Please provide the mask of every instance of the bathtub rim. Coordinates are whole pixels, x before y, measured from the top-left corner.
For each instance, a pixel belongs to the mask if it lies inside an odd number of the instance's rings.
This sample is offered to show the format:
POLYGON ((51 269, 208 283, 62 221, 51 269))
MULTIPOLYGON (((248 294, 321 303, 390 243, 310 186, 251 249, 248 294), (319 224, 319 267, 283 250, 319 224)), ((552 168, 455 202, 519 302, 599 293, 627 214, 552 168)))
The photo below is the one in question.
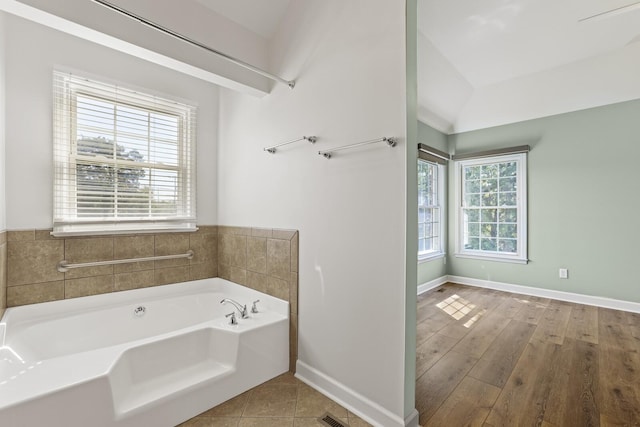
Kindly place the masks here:
MULTIPOLYGON (((259 298, 264 295, 269 298, 261 299, 260 306, 289 318, 289 302, 267 294, 221 278, 217 277, 134 289, 46 302, 11 307, 7 307, 3 315, 0 319, 0 346, 4 344, 5 331, 12 324, 35 323, 39 321, 46 321, 62 317, 81 314, 95 310, 116 307, 126 303, 134 303, 136 298, 140 299, 139 303, 144 303, 143 299, 150 301, 164 299, 168 297, 182 295, 193 295, 204 292, 232 290, 244 294, 249 298, 259 298)), ((246 304, 249 304, 255 300, 253 299, 246 304)))

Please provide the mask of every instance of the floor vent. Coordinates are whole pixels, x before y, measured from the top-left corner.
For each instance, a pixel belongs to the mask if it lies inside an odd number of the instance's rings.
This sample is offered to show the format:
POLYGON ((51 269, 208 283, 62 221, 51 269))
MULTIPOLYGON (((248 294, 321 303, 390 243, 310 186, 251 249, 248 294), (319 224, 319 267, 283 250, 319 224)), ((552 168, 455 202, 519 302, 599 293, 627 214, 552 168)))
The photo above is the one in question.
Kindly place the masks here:
POLYGON ((333 415, 328 413, 325 413, 324 415, 317 419, 320 423, 329 427, 349 427, 349 425, 342 422, 337 419, 338 418, 333 415))

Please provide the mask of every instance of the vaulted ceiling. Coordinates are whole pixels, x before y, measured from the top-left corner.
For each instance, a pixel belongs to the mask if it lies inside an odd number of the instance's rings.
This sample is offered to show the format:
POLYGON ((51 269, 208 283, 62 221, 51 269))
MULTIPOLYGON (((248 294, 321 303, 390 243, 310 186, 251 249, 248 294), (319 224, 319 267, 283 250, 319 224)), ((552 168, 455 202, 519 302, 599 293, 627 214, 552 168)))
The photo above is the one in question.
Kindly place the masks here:
POLYGON ((271 38, 274 34, 292 0, 232 0, 195 0, 197 2, 232 21, 237 23, 267 39, 271 38))
MULTIPOLYGON (((418 118, 445 133, 456 133, 590 108, 640 98, 640 0, 418 0, 418 118)), ((256 65, 268 68, 268 46, 294 0, 109 0, 146 17, 256 65)), ((51 2, 47 0, 7 0, 3 9, 36 20, 16 5, 27 4, 125 40, 141 38, 141 46, 160 36, 144 33, 152 31, 130 22, 109 25, 115 16, 89 0, 75 0, 68 2, 51 2), (86 20, 93 16, 94 23, 86 20)), ((268 93, 268 85, 248 73, 241 74, 240 86, 225 76, 233 74, 227 65, 218 65, 213 57, 195 58, 197 53, 172 40, 158 40, 161 52, 173 52, 185 62, 212 72, 208 77, 212 82, 261 94, 268 93)), ((42 22, 71 33, 64 25, 51 24, 46 16, 42 22)))
POLYGON ((640 2, 632 0, 485 0, 480 2, 471 0, 418 0, 419 4, 419 99, 421 119, 446 133, 459 132, 619 102, 640 97, 640 17, 640 2))

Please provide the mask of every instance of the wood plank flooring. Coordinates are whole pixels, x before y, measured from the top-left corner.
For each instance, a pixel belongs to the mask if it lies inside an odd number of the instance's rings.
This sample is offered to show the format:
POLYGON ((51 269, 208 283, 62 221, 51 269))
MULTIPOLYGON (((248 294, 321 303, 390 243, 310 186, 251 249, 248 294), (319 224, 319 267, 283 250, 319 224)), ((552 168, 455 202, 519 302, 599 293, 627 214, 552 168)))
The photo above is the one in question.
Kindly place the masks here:
POLYGON ((484 427, 519 426, 569 427, 596 426, 640 426, 640 314, 631 313, 453 284, 447 284, 418 297, 416 409, 420 412, 420 426, 477 426, 484 427))

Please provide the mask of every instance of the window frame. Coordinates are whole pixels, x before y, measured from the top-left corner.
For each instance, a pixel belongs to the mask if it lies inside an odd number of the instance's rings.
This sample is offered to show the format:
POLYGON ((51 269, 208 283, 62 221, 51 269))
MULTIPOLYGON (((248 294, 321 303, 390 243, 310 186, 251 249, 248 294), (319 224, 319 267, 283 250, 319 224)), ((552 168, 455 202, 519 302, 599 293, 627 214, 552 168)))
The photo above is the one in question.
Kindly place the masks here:
POLYGON ((459 258, 465 258, 524 264, 528 263, 528 248, 527 239, 528 235, 527 220, 528 215, 527 208, 527 153, 519 153, 467 159, 455 161, 455 177, 456 181, 455 190, 456 215, 455 220, 456 225, 455 232, 456 251, 455 256, 459 258), (517 218, 515 223, 517 228, 517 248, 516 253, 510 253, 478 249, 478 250, 465 249, 463 240, 465 231, 464 226, 465 193, 464 186, 465 180, 463 174, 465 167, 504 163, 513 161, 517 163, 516 188, 516 200, 517 218))
MULTIPOLYGON (((54 162, 54 181, 53 236, 63 236, 196 231, 196 128, 197 106, 155 95, 150 91, 127 88, 121 85, 96 78, 87 78, 66 72, 54 70, 54 136, 53 140, 54 162), (129 160, 87 156, 78 152, 78 141, 77 137, 78 117, 77 103, 79 98, 88 98, 113 105, 115 109, 119 106, 141 110, 147 114, 160 114, 177 118, 177 136, 176 143, 177 163, 173 165, 155 162, 138 162, 129 160), (76 173, 78 164, 94 163, 118 168, 124 166, 152 171, 176 171, 176 214, 154 216, 150 202, 145 216, 119 215, 81 218, 78 211, 78 193, 76 173)), ((114 210, 117 206, 117 196, 114 200, 114 210)), ((113 144, 117 145, 117 132, 113 144)), ((151 161, 152 150, 147 153, 151 161)), ((117 195, 117 188, 112 194, 117 195)))
MULTIPOLYGON (((445 182, 446 176, 445 169, 445 165, 440 164, 423 159, 418 158, 418 166, 421 162, 436 168, 437 184, 436 194, 437 200, 437 204, 432 206, 438 207, 439 213, 439 226, 437 239, 438 243, 438 249, 428 251, 420 252, 418 246, 417 258, 419 262, 423 262, 444 257, 446 253, 445 248, 445 230, 446 232, 445 221, 446 218, 445 213, 446 206, 445 189, 445 182)), ((418 219, 419 221, 419 214, 420 204, 418 204, 418 219)), ((418 185, 418 197, 419 195, 419 187, 418 185)), ((420 222, 418 221, 418 231, 420 222)), ((420 236, 418 236, 418 241, 420 240, 420 236)))

